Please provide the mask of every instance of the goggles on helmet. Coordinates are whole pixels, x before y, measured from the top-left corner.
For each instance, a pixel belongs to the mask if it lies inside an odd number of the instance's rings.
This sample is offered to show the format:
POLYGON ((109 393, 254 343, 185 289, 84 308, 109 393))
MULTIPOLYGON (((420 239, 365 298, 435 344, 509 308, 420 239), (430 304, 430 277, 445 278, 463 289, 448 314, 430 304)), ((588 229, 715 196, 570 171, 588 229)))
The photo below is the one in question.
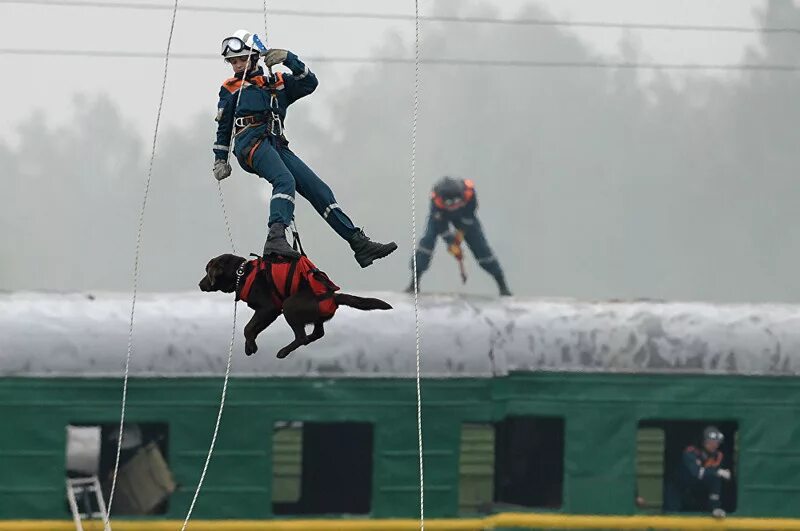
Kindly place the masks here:
POLYGON ((246 45, 244 41, 237 37, 230 37, 222 40, 221 51, 221 55, 228 57, 232 52, 236 54, 245 50, 246 49, 250 52, 250 48, 246 45))
POLYGON ((257 35, 252 34, 245 30, 237 30, 233 35, 224 39, 221 44, 221 55, 227 59, 235 57, 239 57, 266 52, 266 48, 257 35))

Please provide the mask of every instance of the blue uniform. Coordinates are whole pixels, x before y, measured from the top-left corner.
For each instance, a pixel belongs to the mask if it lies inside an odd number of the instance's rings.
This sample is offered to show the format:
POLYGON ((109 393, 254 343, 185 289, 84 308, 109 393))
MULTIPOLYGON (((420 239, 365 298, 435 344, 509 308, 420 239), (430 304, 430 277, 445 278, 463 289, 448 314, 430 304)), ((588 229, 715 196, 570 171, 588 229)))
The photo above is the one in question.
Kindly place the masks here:
POLYGON ((720 450, 709 454, 705 449, 689 446, 683 452, 680 467, 668 480, 664 494, 664 511, 696 511, 708 508, 712 510, 720 507, 721 480, 717 473, 722 463, 723 454, 720 450))
POLYGON ((420 276, 429 268, 437 239, 441 235, 448 245, 452 242, 453 236, 449 229, 451 225, 457 230, 461 230, 464 235, 464 240, 480 266, 495 278, 502 291, 507 291, 503 271, 484 234, 481 224, 476 215, 477 207, 477 197, 472 182, 468 180, 464 182, 463 196, 457 208, 449 208, 442 199, 434 191, 431 195, 430 211, 425 231, 419 243, 416 255, 418 276, 420 276))
POLYGON ((216 143, 213 148, 216 159, 227 160, 234 136, 233 153, 242 168, 267 180, 273 187, 268 225, 278 222, 288 226, 293 219, 296 192, 305 197, 336 232, 346 240, 350 240, 358 230, 339 206, 330 188, 298 157, 288 147, 288 143, 282 133, 282 125, 286 117, 288 107, 297 100, 312 93, 318 85, 318 79, 295 54, 289 52, 283 64, 291 70, 291 75, 276 74, 270 78, 260 67, 248 73, 243 89, 241 75, 226 80, 220 89, 218 106, 216 143), (273 111, 280 118, 280 129, 270 122, 273 111), (235 128, 236 118, 246 119, 252 121, 235 128))

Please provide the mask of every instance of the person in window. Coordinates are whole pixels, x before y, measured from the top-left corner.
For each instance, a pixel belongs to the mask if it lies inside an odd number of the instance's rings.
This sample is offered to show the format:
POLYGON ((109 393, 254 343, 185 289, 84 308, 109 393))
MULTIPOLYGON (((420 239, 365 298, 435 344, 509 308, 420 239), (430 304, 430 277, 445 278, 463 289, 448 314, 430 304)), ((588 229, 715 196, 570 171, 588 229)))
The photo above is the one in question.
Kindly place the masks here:
POLYGON ((664 498, 664 511, 711 511, 713 517, 723 518, 727 515, 721 507, 720 493, 722 480, 731 480, 731 471, 721 467, 723 459, 723 454, 719 449, 724 439, 722 432, 714 426, 707 426, 703 433, 703 441, 701 447, 689 446, 683 451, 681 460, 677 470, 675 470, 666 486, 664 498))

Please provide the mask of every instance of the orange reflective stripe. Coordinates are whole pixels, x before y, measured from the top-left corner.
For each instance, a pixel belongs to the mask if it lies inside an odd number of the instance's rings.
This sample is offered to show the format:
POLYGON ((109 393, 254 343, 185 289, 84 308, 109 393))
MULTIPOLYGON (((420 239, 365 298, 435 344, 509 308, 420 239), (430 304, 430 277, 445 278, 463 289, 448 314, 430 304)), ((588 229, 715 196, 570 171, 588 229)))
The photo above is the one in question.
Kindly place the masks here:
POLYGON ((253 146, 250 150, 249 152, 246 160, 249 166, 252 168, 253 161, 253 157, 255 152, 262 142, 262 139, 260 139, 255 142, 253 146))

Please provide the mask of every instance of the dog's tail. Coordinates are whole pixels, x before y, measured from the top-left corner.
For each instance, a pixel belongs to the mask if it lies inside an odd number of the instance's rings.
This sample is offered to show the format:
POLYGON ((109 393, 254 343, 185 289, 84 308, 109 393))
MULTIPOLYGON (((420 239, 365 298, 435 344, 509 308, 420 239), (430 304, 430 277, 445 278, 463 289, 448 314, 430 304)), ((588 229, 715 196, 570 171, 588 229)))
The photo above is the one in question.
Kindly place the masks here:
POLYGON ((347 306, 366 311, 373 310, 387 310, 392 309, 392 306, 382 300, 375 298, 366 298, 344 293, 335 293, 335 302, 339 305, 347 306))

